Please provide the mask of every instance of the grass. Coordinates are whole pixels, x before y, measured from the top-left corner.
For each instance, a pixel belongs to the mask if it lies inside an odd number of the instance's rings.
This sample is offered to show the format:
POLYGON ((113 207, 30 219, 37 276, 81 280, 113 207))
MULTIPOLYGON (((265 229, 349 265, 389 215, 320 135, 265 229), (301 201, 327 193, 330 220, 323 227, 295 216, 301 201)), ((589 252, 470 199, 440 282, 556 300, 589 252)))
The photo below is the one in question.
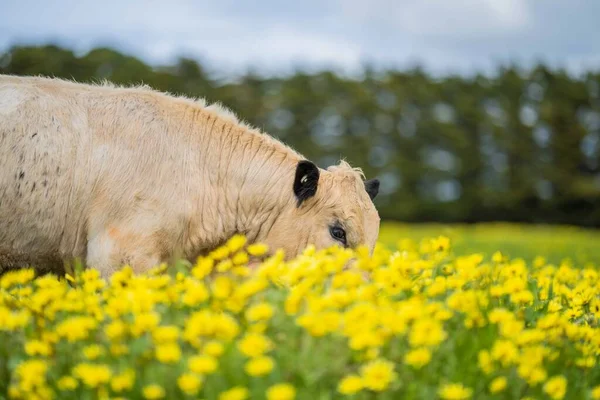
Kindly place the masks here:
POLYGON ((407 224, 392 222, 382 222, 380 234, 380 241, 384 244, 393 248, 397 245, 398 240, 405 237, 418 241, 424 238, 442 235, 449 237, 452 243, 453 250, 456 255, 479 253, 490 256, 496 251, 500 251, 511 258, 519 257, 529 262, 539 255, 544 256, 549 263, 558 264, 564 260, 569 260, 581 266, 590 263, 600 266, 600 231, 569 226, 533 225, 501 223, 471 224, 407 224))

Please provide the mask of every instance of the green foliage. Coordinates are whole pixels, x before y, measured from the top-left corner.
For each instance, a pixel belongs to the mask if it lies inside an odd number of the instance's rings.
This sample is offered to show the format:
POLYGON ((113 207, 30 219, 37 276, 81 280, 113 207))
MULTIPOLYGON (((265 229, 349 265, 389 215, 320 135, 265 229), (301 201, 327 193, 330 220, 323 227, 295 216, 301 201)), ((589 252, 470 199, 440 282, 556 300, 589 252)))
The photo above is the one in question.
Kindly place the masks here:
POLYGON ((420 70, 373 72, 367 68, 361 81, 345 78, 328 71, 308 75, 300 71, 286 78, 263 78, 250 73, 235 82, 225 82, 215 79, 193 60, 182 59, 167 67, 153 68, 134 58, 106 48, 99 48, 79 57, 69 50, 53 46, 39 47, 14 47, 0 57, 0 73, 23 75, 47 75, 88 82, 106 79, 119 84, 143 83, 160 90, 222 102, 251 124, 285 141, 325 168, 343 157, 352 164, 362 167, 368 177, 378 176, 382 181, 381 195, 376 202, 383 218, 410 221, 472 222, 497 220, 560 223, 600 226, 600 73, 594 71, 576 79, 559 70, 551 70, 542 65, 525 72, 513 67, 498 69, 495 76, 453 77, 434 79, 420 70))

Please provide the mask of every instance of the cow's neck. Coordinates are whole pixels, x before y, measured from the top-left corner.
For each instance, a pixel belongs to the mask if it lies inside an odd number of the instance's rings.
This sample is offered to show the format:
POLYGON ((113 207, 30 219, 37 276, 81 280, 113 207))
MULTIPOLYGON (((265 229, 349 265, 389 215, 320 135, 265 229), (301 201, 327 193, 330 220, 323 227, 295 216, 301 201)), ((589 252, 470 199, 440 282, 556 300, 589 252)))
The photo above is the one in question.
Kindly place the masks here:
MULTIPOLYGON (((211 243, 213 247, 220 245, 235 233, 245 234, 250 241, 265 236, 285 207, 294 202, 292 188, 296 165, 302 157, 281 143, 266 135, 255 132, 239 124, 219 122, 212 124, 212 131, 207 132, 202 148, 204 161, 200 165, 205 184, 203 189, 206 193, 199 193, 199 207, 194 232, 190 232, 189 246, 197 248, 199 243, 211 243)), ((199 249, 203 252, 211 249, 199 249)))
POLYGON ((263 136, 249 139, 249 145, 237 145, 235 151, 241 161, 238 168, 229 168, 227 180, 232 183, 227 200, 235 200, 235 207, 229 210, 236 220, 235 233, 243 233, 252 241, 266 235, 284 209, 294 202, 293 189, 293 182, 295 171, 299 158, 294 154, 279 146, 268 138, 263 136))

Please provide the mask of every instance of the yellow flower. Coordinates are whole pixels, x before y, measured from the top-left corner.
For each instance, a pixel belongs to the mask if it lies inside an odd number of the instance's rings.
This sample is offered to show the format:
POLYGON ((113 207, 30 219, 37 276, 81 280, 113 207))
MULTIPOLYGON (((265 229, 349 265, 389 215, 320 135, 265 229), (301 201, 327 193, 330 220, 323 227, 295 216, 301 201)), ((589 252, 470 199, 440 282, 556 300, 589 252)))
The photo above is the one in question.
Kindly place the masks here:
POLYGON ((489 389, 492 394, 498 393, 502 391, 506 388, 507 384, 507 380, 506 377, 501 376, 496 378, 490 383, 489 389))
POLYGON ((501 263, 504 259, 504 258, 500 251, 496 251, 492 256, 492 261, 495 263, 501 263))
POLYGON ((163 388, 159 385, 155 384, 150 384, 152 385, 148 385, 143 388, 143 394, 144 398, 149 400, 160 399, 164 397, 165 396, 165 392, 163 388))
POLYGON ((547 375, 546 371, 542 368, 531 364, 521 364, 517 369, 519 376, 526 380, 529 385, 534 386, 542 382, 546 379, 547 375))
POLYGON ((363 381, 361 377, 357 375, 350 375, 343 378, 340 382, 338 386, 338 391, 342 394, 347 395, 351 395, 356 393, 363 389, 364 385, 363 381))
POLYGON ((557 400, 564 398, 566 393, 567 385, 567 381, 565 377, 561 375, 550 378, 543 386, 543 391, 551 397, 552 399, 557 400))
POLYGON ((511 313, 508 309, 504 308, 496 308, 489 312, 488 317, 490 323, 500 323, 514 319, 514 314, 511 313))
POLYGON ((59 323, 56 328, 56 333, 61 337, 66 338, 69 342, 73 342, 85 339, 88 337, 91 330, 96 328, 97 322, 94 318, 85 316, 77 316, 68 318, 59 323))
POLYGON ((230 315, 223 313, 216 315, 215 322, 215 333, 214 331, 215 338, 223 340, 230 340, 237 336, 240 329, 237 323, 235 318, 230 315))
POLYGON ((67 391, 71 391, 77 388, 78 384, 77 380, 74 378, 70 376, 66 376, 62 377, 58 380, 57 385, 60 390, 67 391))
POLYGON ((0 278, 0 288, 4 289, 8 289, 14 285, 24 285, 35 278, 35 270, 31 268, 23 268, 5 272, 0 278))
POLYGON ((179 387, 182 391, 188 395, 195 395, 199 390, 201 386, 202 382, 200 378, 196 374, 187 373, 180 376, 177 381, 179 387))
MULTIPOLYGON (((354 350, 359 350, 364 349, 370 347, 377 347, 383 345, 383 340, 377 331, 369 330, 364 330, 357 333, 351 336, 349 344, 349 347, 354 350)), ((326 333, 323 327, 321 327, 316 321, 311 327, 310 333, 314 336, 317 336, 317 334, 324 334, 326 333)))
POLYGON ((152 330, 157 327, 160 321, 160 316, 154 312, 139 314, 135 316, 134 323, 131 327, 131 331, 135 336, 139 336, 144 333, 152 330))
POLYGON ((82 363, 75 366, 73 370, 73 375, 81 379, 85 385, 94 388, 104 383, 108 383, 111 377, 111 371, 108 365, 100 364, 94 364, 82 363))
POLYGON ((575 359, 575 363, 578 367, 583 368, 591 368, 595 366, 596 362, 596 361, 595 357, 589 356, 591 357, 579 358, 575 359))
POLYGON ((231 293, 233 289, 233 283, 229 277, 222 275, 216 277, 212 285, 212 293, 214 297, 220 299, 224 299, 228 297, 231 293))
POLYGON ((253 333, 248 333, 242 338, 238 344, 238 349, 245 355, 249 357, 257 357, 269 351, 273 348, 273 344, 271 340, 267 337, 261 334, 253 333))
POLYGON ((391 362, 381 359, 377 359, 361 367, 361 375, 365 387, 374 391, 381 391, 386 390, 393 380, 395 379, 394 366, 391 362))
POLYGON ((299 311, 300 306, 303 299, 301 295, 297 293, 292 291, 287 297, 284 304, 284 310, 287 315, 293 315, 298 313, 299 311))
POLYGON ((451 384, 446 384, 441 387, 438 391, 438 393, 442 399, 449 400, 458 400, 467 399, 471 398, 472 394, 472 389, 466 387, 459 383, 449 383, 451 384))
POLYGON ((25 351, 27 355, 32 356, 38 355, 43 356, 48 356, 51 352, 51 348, 49 344, 39 340, 30 340, 25 343, 25 351))
POLYGON ((478 354, 478 365, 479 367, 484 373, 489 375, 493 370, 493 361, 489 351, 485 350, 481 350, 478 354))
POLYGON ((167 325, 169 326, 159 326, 152 332, 152 336, 155 343, 160 344, 168 343, 176 341, 179 337, 180 331, 177 326, 167 325))
POLYGON ((132 369, 126 369, 123 373, 114 376, 111 380, 111 387, 114 391, 118 393, 123 391, 131 389, 134 383, 135 379, 135 371, 132 369))
POLYGON ((266 394, 267 400, 292 400, 295 398, 296 392, 295 388, 291 385, 286 383, 280 383, 272 386, 267 389, 266 394))
POLYGON ((431 352, 426 348, 418 348, 407 353, 404 360, 406 364, 418 369, 426 365, 430 362, 431 358, 431 352))
POLYGON ((197 279, 202 279, 209 275, 212 271, 214 267, 214 259, 210 258, 199 257, 196 264, 192 270, 192 275, 197 279))
POLYGON ((248 263, 249 259, 248 254, 244 252, 237 252, 232 258, 232 260, 233 264, 238 265, 244 265, 248 263))
POLYGON ((215 249, 209 254, 209 258, 211 258, 215 260, 220 260, 224 259, 229 256, 230 251, 226 246, 222 246, 215 249))
POLYGON ((84 347, 83 352, 84 356, 89 360, 93 360, 99 357, 104 354, 104 349, 100 346, 96 344, 93 344, 88 346, 84 347))
POLYGON ((434 346, 439 344, 447 338, 447 334, 443 329, 442 324, 438 321, 431 319, 427 319, 423 320, 419 320, 415 322, 411 330, 409 338, 409 342, 412 347, 425 346, 434 346))
POLYGON ((231 237, 227 242, 227 247, 232 254, 237 252, 244 247, 247 241, 246 237, 245 236, 240 234, 236 234, 231 237))
POLYGON ((216 267, 217 272, 222 273, 229 271, 233 266, 233 264, 232 260, 228 259, 226 259, 217 263, 216 267))
POLYGON ((181 349, 177 343, 168 343, 166 344, 161 344, 156 347, 155 352, 156 359, 162 363, 174 363, 178 362, 181 357, 181 349))
POLYGON ((194 282, 189 283, 183 296, 182 301, 185 305, 190 306, 194 306, 204 302, 209 298, 209 293, 207 288, 205 284, 201 282, 194 281, 194 282))
POLYGON ((268 251, 268 247, 267 245, 258 243, 259 244, 252 244, 247 247, 247 251, 250 255, 258 257, 259 256, 265 255, 268 251))
POLYGON ((245 365, 245 371, 251 376, 262 376, 268 374, 273 369, 274 365, 273 359, 267 356, 259 356, 248 361, 245 365))
POLYGON ((523 331, 524 327, 524 322, 519 320, 512 319, 508 319, 500 323, 500 334, 506 338, 514 339, 518 337, 522 336, 523 331))
POLYGON ((223 345, 219 342, 214 340, 208 342, 204 345, 203 352, 206 354, 210 356, 217 357, 221 356, 224 351, 223 345))
POLYGON ((591 398, 595 400, 600 400, 600 385, 599 385, 592 388, 591 393, 591 398))
POLYGON ((430 240, 429 245, 430 247, 425 246, 423 249, 426 252, 432 251, 437 252, 444 252, 449 250, 450 246, 450 240, 448 237, 444 236, 438 236, 438 237, 430 240))
POLYGON ((273 308, 270 304, 262 302, 254 305, 248 308, 245 315, 247 320, 252 322, 261 321, 267 321, 272 317, 274 312, 273 308))
POLYGON ((595 298, 590 304, 590 310, 596 318, 600 318, 600 298, 595 298))
POLYGON ((188 362, 188 366, 190 370, 196 373, 201 374, 208 374, 212 373, 217 369, 218 365, 218 361, 214 357, 207 355, 197 355, 189 358, 188 362))
POLYGON ((492 348, 491 355, 494 360, 500 361, 503 366, 506 367, 517 361, 518 357, 518 350, 514 344, 510 341, 506 340, 497 340, 494 344, 492 348))
POLYGON ((109 339, 114 340, 121 337, 125 334, 126 330, 126 326, 123 322, 119 320, 115 320, 108 324, 104 329, 104 331, 106 335, 109 339))
POLYGON ((511 294, 510 298, 511 302, 515 303, 516 304, 531 304, 533 301, 533 294, 528 290, 521 290, 523 291, 516 292, 511 294))
POLYGON ((230 389, 223 392, 219 394, 218 400, 246 400, 249 396, 249 392, 247 388, 243 387, 234 387, 230 389))

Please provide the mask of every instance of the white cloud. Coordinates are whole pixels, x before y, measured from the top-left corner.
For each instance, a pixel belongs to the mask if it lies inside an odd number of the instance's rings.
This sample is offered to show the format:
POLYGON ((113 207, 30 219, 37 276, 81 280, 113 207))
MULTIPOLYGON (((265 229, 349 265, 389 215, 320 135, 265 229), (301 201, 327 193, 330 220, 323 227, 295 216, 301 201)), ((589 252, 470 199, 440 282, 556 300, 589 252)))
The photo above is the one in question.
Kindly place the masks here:
POLYGON ((360 52, 358 47, 351 42, 329 37, 316 35, 309 32, 295 30, 282 26, 276 26, 262 32, 261 35, 244 35, 240 32, 239 36, 233 37, 222 37, 209 40, 192 39, 180 41, 181 46, 186 49, 203 53, 215 62, 226 65, 252 65, 262 68, 270 69, 288 62, 295 63, 309 67, 316 64, 353 65, 359 62, 360 52))
POLYGON ((430 36, 448 36, 477 35, 504 32, 508 30, 518 30, 527 26, 530 21, 530 17, 526 2, 521 0, 463 0, 459 2, 453 2, 445 0, 405 0, 401 1, 387 0, 374 0, 367 2, 360 0, 338 0, 343 12, 356 22, 372 26, 383 23, 392 29, 406 34, 430 36))

